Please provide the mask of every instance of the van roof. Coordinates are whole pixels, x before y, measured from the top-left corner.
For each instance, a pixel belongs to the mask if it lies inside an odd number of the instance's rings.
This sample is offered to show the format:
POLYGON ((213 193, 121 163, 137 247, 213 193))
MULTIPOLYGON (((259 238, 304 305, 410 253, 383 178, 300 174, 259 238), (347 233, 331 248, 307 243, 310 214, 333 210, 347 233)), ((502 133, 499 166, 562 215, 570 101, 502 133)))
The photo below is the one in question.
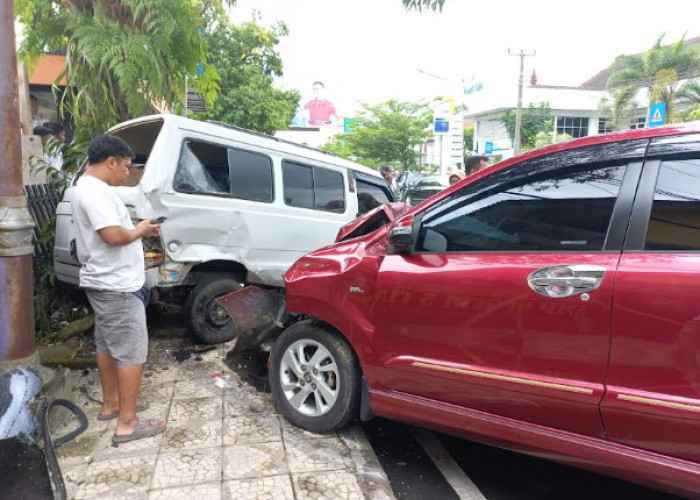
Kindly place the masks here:
POLYGON ((144 116, 123 122, 110 128, 109 132, 129 127, 141 123, 157 120, 163 120, 164 124, 177 127, 181 129, 221 136, 244 141, 251 144, 280 152, 293 153, 297 155, 343 167, 375 177, 383 179, 376 170, 342 158, 328 152, 246 129, 218 122, 195 120, 172 114, 161 114, 144 116))

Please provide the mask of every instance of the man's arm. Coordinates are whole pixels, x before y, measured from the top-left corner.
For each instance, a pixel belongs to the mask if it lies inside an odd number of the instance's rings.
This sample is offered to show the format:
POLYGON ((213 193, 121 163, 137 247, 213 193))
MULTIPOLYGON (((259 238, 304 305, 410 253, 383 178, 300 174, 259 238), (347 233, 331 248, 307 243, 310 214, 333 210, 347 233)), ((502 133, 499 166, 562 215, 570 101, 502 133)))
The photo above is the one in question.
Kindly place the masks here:
POLYGON ((152 223, 157 219, 153 218, 141 221, 134 229, 128 229, 122 226, 111 226, 100 229, 98 233, 104 242, 112 246, 122 246, 127 245, 141 238, 158 235, 160 226, 152 223))

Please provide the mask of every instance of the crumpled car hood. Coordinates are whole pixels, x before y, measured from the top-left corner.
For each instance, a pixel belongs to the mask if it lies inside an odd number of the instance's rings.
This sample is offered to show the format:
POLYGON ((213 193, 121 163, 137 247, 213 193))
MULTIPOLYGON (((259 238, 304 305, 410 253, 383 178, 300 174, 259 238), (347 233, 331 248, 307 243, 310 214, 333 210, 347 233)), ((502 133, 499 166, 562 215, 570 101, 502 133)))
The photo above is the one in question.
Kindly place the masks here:
POLYGON ((382 227, 400 217, 409 211, 413 207, 402 202, 396 202, 383 205, 372 210, 341 227, 336 237, 336 243, 368 234, 382 227))

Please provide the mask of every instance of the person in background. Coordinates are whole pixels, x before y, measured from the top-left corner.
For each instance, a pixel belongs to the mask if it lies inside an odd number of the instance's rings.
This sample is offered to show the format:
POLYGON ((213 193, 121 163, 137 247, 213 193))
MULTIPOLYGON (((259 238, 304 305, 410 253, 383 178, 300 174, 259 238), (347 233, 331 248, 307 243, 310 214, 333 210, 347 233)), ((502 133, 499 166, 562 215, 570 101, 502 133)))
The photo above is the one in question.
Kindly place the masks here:
POLYGON ((38 99, 34 94, 30 94, 30 111, 32 123, 32 127, 35 128, 38 126, 41 126, 43 121, 39 115, 39 103, 38 99))
POLYGON ((487 167, 488 165, 488 157, 475 155, 470 157, 466 160, 465 167, 466 175, 472 175, 487 167))
POLYGON ((390 165, 386 164, 382 164, 379 170, 380 174, 384 179, 387 183, 393 194, 395 199, 398 199, 398 186, 395 175, 394 168, 390 165))
POLYGON ((160 227, 154 218, 144 220, 134 226, 127 208, 111 187, 121 185, 128 174, 135 154, 125 141, 115 136, 101 135, 92 140, 88 148, 86 172, 76 180, 72 205, 75 228, 77 257, 80 264, 80 287, 84 289, 95 314, 94 334, 97 351, 97 361, 103 393, 103 405, 96 419, 101 420, 118 419, 112 439, 113 445, 160 434, 165 428, 165 420, 140 418, 135 414, 148 408, 148 402, 137 400, 144 364, 147 358, 148 342, 145 307, 148 300, 148 291, 145 287, 144 257, 141 238, 160 235, 160 227))
POLYGON ((50 132, 50 136, 46 138, 46 141, 42 135, 42 143, 44 147, 44 160, 49 166, 58 171, 61 171, 63 166, 63 157, 61 149, 61 145, 65 143, 65 139, 66 135, 65 128, 62 124, 55 122, 45 122, 42 127, 50 132), (47 143, 49 138, 53 138, 59 144, 55 144, 48 150, 46 149, 47 143))
POLYGON ((451 186, 459 182, 466 177, 465 173, 462 171, 458 170, 450 175, 448 179, 449 185, 451 186))

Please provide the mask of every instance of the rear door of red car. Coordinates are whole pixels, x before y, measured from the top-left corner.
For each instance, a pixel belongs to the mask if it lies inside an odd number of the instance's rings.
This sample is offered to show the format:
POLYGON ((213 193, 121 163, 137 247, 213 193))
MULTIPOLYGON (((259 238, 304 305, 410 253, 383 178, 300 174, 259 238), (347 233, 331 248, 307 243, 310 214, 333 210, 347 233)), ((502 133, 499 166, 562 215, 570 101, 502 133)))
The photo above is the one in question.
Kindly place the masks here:
POLYGON ((652 139, 636 197, 629 230, 616 279, 613 312, 611 352, 607 394, 602 405, 603 420, 612 440, 674 456, 700 462, 700 134, 652 139))
POLYGON ((523 420, 600 437, 604 435, 599 412, 608 362, 613 285, 647 140, 640 140, 561 152, 521 163, 479 179, 418 216, 416 246, 410 254, 386 256, 379 271, 372 317, 376 328, 375 345, 380 360, 377 381, 388 389, 523 420))

